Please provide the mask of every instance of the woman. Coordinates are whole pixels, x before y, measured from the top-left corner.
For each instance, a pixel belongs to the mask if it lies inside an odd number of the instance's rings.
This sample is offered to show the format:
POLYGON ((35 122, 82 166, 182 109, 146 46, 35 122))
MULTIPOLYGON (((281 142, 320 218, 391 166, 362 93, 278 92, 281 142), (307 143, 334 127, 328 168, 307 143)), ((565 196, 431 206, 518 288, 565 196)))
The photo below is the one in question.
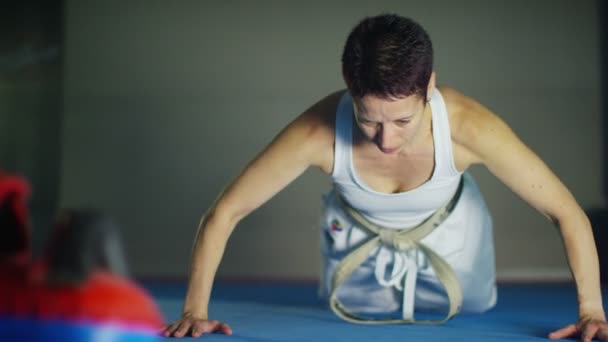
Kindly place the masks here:
POLYGON ((193 263, 182 318, 165 328, 165 335, 179 337, 189 333, 195 336, 211 332, 232 333, 227 324, 209 320, 207 310, 212 283, 228 237, 238 222, 268 200, 311 166, 317 167, 332 177, 335 189, 324 197, 324 210, 321 218, 324 267, 321 292, 329 298, 332 309, 343 319, 360 323, 387 322, 370 320, 370 314, 396 322, 414 322, 414 310, 448 311, 446 320, 459 311, 482 312, 495 305, 496 295, 491 219, 473 178, 465 172, 473 164, 483 164, 501 181, 560 228, 578 291, 579 322, 551 333, 549 338, 561 338, 578 334, 585 340, 595 337, 608 341, 608 331, 601 299, 597 255, 589 221, 568 190, 538 157, 520 141, 504 122, 481 104, 448 87, 436 87, 431 42, 425 30, 412 20, 394 15, 382 15, 365 19, 354 28, 347 40, 342 57, 343 75, 348 89, 328 95, 291 122, 218 198, 201 221, 193 252, 193 263))

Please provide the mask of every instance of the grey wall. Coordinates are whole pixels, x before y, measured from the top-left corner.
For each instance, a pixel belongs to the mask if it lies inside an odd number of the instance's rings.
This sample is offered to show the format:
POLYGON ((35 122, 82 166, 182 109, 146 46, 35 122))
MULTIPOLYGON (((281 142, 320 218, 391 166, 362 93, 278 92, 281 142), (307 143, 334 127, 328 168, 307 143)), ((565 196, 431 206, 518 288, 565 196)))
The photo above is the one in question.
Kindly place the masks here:
MULTIPOLYGON (((599 73, 598 21, 594 1, 373 1, 342 2, 251 1, 137 1, 67 1, 64 116, 62 149, 61 206, 96 206, 112 214, 122 224, 132 267, 139 276, 181 277, 187 275, 190 249, 199 217, 217 194, 286 123, 327 93, 343 87, 338 60, 348 31, 364 16, 390 11, 413 17, 426 27, 435 43, 438 80, 480 100, 504 118, 533 149, 537 151, 570 188, 584 208, 601 205, 600 180, 599 73)), ((329 189, 330 179, 317 170, 311 170, 241 223, 232 237, 219 272, 221 276, 316 278, 319 263, 317 219, 321 193, 329 189)), ((568 277, 560 237, 552 225, 506 189, 483 168, 475 168, 475 173, 494 215, 499 277, 506 278, 568 277)))

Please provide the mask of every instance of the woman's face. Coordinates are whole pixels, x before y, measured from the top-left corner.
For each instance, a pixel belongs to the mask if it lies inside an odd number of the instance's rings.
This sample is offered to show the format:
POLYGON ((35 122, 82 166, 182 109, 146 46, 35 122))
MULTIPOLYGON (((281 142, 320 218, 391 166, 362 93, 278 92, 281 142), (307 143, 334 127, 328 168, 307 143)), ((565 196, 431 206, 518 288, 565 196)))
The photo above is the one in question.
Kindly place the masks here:
POLYGON ((404 98, 394 99, 383 99, 372 96, 364 96, 363 98, 355 99, 353 103, 356 121, 364 136, 371 141, 385 154, 397 154, 405 147, 411 146, 419 135, 420 128, 423 121, 426 103, 420 96, 412 95, 404 98))

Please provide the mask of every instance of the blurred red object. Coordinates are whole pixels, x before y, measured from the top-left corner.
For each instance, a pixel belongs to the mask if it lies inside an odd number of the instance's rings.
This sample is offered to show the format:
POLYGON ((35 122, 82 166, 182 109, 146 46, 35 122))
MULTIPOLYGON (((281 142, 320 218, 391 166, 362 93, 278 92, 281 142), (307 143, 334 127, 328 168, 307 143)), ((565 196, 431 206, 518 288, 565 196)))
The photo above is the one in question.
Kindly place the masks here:
POLYGON ((27 200, 30 194, 29 184, 22 178, 0 173, 0 316, 20 318, 31 318, 45 320, 59 320, 74 323, 82 322, 100 324, 134 325, 159 330, 163 323, 163 317, 155 303, 145 290, 127 278, 104 270, 93 270, 82 284, 74 285, 65 284, 59 285, 49 283, 46 279, 48 264, 47 260, 31 260, 31 243, 30 222, 27 207, 27 200))
POLYGON ((0 243, 0 263, 24 264, 29 262, 31 257, 31 243, 29 213, 28 215, 27 201, 30 195, 30 187, 26 180, 20 177, 3 173, 0 172, 0 230, 1 234, 0 243))

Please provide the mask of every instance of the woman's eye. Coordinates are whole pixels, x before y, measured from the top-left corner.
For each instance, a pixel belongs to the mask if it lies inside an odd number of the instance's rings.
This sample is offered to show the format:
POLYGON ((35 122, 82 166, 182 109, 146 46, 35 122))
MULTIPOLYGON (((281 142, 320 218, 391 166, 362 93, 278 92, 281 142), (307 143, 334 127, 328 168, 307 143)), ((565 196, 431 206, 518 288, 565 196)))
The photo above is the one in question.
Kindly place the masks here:
POLYGON ((411 121, 409 120, 397 120, 397 124, 400 125, 405 125, 409 123, 411 121))

